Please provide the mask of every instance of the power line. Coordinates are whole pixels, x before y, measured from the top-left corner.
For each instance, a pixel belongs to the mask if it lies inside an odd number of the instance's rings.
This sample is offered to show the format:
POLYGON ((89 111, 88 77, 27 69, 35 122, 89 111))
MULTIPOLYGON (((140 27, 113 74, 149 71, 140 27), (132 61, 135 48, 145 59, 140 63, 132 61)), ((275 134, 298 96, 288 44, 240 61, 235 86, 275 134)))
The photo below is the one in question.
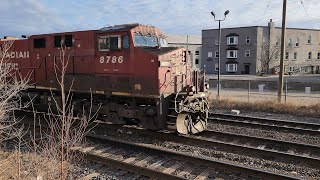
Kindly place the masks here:
POLYGON ((301 0, 300 1, 302 6, 305 12, 307 17, 309 18, 309 16, 304 5, 303 1, 301 0))
POLYGON ((267 11, 267 10, 269 7, 272 0, 269 0, 269 1, 265 10, 263 16, 264 17, 267 11))
POLYGON ((272 0, 269 0, 269 1, 266 7, 263 15, 260 19, 259 22, 261 22, 264 18, 267 11, 270 5, 272 0))

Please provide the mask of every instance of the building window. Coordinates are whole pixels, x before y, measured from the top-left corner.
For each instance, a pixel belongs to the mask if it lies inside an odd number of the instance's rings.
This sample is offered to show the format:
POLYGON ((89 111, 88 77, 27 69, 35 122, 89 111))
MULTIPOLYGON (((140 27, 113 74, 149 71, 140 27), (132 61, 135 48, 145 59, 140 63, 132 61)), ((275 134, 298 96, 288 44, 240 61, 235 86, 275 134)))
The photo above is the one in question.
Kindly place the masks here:
POLYGON ((208 52, 208 58, 212 58, 212 52, 208 52))
POLYGON ((279 46, 280 39, 278 35, 276 38, 276 46, 279 46))
POLYGON ((237 50, 227 50, 227 58, 237 58, 237 50))
POLYGON ((250 44, 250 37, 247 36, 246 39, 246 44, 250 44))
POLYGON ((217 63, 215 63, 215 71, 219 71, 219 64, 217 63))
POLYGON ((219 58, 219 51, 215 51, 215 58, 219 58))
POLYGON ((317 60, 320 60, 320 52, 318 52, 317 56, 317 60))
POLYGON ((311 60, 312 58, 312 52, 309 52, 308 55, 308 60, 311 60))
POLYGON ((226 64, 226 71, 229 72, 236 72, 237 70, 237 64, 226 64))
POLYGON ((293 60, 297 60, 297 52, 294 52, 293 60))
POLYGON ((215 40, 215 45, 219 45, 219 40, 215 40))
POLYGON ((199 59, 195 59, 195 64, 199 64, 199 59))
POLYGON ((199 55, 199 51, 195 51, 195 55, 199 55))
POLYGON ((45 38, 35 38, 34 41, 34 48, 45 48, 46 47, 46 43, 45 38))
POLYGON ((311 35, 309 35, 307 40, 307 44, 311 44, 311 35))
POLYGON ((291 66, 289 66, 289 71, 287 72, 294 72, 295 71, 295 67, 291 66))
POLYGON ((245 52, 245 57, 250 57, 250 50, 248 48, 245 52))
POLYGON ((298 47, 299 45, 299 41, 300 41, 298 37, 296 40, 296 42, 295 46, 298 47))
POLYGON ((285 52, 285 59, 288 60, 289 58, 289 52, 285 52))
POLYGON ((292 46, 292 39, 290 37, 288 41, 288 46, 292 46))
POLYGON ((234 45, 238 44, 238 36, 230 36, 232 37, 227 37, 227 45, 234 45))

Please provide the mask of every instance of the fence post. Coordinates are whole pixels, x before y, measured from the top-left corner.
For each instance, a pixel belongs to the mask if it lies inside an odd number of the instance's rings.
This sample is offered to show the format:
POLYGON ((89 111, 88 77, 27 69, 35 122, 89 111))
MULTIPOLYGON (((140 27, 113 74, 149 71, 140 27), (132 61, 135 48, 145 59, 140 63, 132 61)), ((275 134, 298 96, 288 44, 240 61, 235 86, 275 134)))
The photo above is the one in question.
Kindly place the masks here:
POLYGON ((287 90, 288 92, 288 87, 287 80, 285 82, 285 105, 287 102, 287 92, 288 94, 287 90))
POLYGON ((250 102, 250 79, 248 82, 248 102, 250 102))

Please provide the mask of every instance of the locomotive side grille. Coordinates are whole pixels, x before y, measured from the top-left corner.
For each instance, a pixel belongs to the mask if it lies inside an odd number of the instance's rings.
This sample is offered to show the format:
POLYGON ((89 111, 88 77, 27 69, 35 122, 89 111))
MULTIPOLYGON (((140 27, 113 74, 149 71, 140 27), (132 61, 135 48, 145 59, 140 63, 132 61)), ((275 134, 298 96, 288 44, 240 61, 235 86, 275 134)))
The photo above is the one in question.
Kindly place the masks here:
POLYGON ((108 89, 112 88, 112 84, 113 84, 111 80, 111 77, 109 76, 97 76, 96 79, 97 83, 95 84, 97 84, 97 88, 100 89, 108 89))
POLYGON ((114 82, 115 87, 113 88, 117 89, 121 89, 123 91, 130 91, 132 90, 131 86, 130 77, 118 77, 116 78, 115 79, 115 84, 114 82))

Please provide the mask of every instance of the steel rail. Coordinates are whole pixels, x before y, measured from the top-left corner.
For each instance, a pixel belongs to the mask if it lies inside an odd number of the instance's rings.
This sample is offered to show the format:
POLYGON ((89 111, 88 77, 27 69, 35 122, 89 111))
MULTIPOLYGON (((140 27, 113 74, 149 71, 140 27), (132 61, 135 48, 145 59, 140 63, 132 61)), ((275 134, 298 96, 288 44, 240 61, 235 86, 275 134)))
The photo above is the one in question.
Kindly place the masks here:
POLYGON ((98 163, 106 165, 112 167, 116 167, 127 171, 136 173, 137 174, 142 175, 153 178, 158 179, 178 180, 180 180, 187 179, 178 176, 160 171, 150 168, 144 167, 120 160, 114 159, 110 157, 106 156, 103 155, 103 153, 99 154, 92 152, 84 152, 76 148, 75 152, 84 155, 84 157, 88 160, 98 163))
POLYGON ((266 130, 279 131, 286 132, 290 132, 298 134, 305 134, 313 136, 320 136, 320 130, 315 130, 314 128, 317 127, 317 124, 314 125, 309 123, 305 124, 303 123, 299 123, 297 124, 312 126, 313 128, 314 129, 307 129, 300 127, 293 127, 290 121, 286 122, 287 121, 281 121, 281 120, 278 122, 274 120, 270 121, 270 122, 266 119, 262 119, 260 122, 258 117, 253 119, 250 116, 247 120, 245 116, 232 116, 224 115, 217 117, 211 117, 214 115, 211 115, 208 119, 209 124, 210 123, 214 123, 225 124, 236 126, 244 126, 254 128, 258 128, 266 130), (287 123, 288 125, 284 124, 287 123))
POLYGON ((258 117, 248 116, 235 115, 218 113, 210 113, 210 119, 212 119, 214 115, 215 116, 217 117, 213 119, 219 118, 222 119, 224 119, 222 118, 237 120, 237 121, 248 122, 270 125, 274 126, 291 128, 309 130, 313 130, 320 133, 320 118, 319 120, 319 124, 315 123, 303 122, 295 121, 283 120, 267 118, 262 118, 258 117))
POLYGON ((211 158, 207 158, 190 155, 183 153, 178 152, 171 150, 160 148, 151 147, 143 144, 139 144, 125 141, 104 136, 98 135, 90 134, 86 137, 93 139, 92 140, 96 139, 96 140, 119 145, 128 147, 129 148, 139 149, 142 151, 146 151, 151 153, 164 155, 166 156, 173 157, 176 159, 205 165, 207 166, 225 170, 225 171, 230 172, 241 173, 242 176, 248 176, 258 177, 264 179, 267 177, 267 179, 300 179, 295 177, 266 171, 254 168, 247 167, 243 166, 220 161, 216 161, 211 158))
POLYGON ((263 149, 255 147, 250 146, 246 146, 234 143, 217 141, 207 137, 209 136, 220 135, 240 141, 244 144, 252 143, 253 142, 263 144, 272 144, 278 148, 286 146, 290 147, 294 149, 299 149, 304 148, 309 151, 311 150, 315 153, 318 153, 320 157, 320 146, 309 145, 290 142, 267 139, 239 135, 219 132, 213 131, 205 131, 201 133, 194 135, 178 135, 175 133, 168 133, 149 131, 143 129, 139 129, 130 127, 125 127, 110 125, 106 125, 106 128, 119 129, 132 132, 149 137, 166 141, 185 144, 187 145, 201 147, 205 146, 206 148, 213 149, 218 149, 222 151, 227 151, 240 154, 253 155, 257 155, 265 158, 267 157, 274 160, 298 164, 302 163, 311 167, 320 169, 320 160, 319 158, 311 157, 289 153, 283 152, 278 150, 270 149, 263 149))

